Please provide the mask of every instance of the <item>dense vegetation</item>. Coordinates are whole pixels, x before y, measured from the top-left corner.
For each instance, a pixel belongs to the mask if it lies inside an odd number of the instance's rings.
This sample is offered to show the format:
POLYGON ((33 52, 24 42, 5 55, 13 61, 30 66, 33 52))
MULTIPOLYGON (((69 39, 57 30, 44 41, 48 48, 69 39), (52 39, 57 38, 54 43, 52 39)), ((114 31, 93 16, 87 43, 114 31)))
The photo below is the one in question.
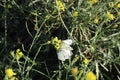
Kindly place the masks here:
POLYGON ((120 0, 1 0, 0 3, 0 79, 3 80, 120 80, 120 0))

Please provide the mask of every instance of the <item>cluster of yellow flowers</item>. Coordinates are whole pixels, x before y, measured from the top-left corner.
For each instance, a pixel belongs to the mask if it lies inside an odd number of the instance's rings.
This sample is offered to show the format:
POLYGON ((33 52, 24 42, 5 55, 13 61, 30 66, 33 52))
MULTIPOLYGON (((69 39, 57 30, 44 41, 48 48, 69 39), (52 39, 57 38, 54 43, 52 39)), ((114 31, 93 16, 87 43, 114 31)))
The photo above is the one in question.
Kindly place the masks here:
POLYGON ((98 2, 98 0, 88 0, 88 4, 92 5, 98 2))
POLYGON ((91 61, 86 58, 82 61, 86 64, 87 64, 91 61))
POLYGON ((111 13, 108 11, 107 11, 106 15, 109 20, 114 20, 115 18, 115 16, 111 13))
POLYGON ((56 0, 56 3, 59 10, 65 11, 65 6, 60 0, 56 0))
POLYGON ((17 49, 15 53, 15 51, 10 51, 11 56, 17 59, 18 60, 24 56, 23 52, 19 49, 17 49))
POLYGON ((58 37, 53 38, 51 41, 46 42, 49 44, 50 44, 54 45, 57 50, 61 47, 60 46, 61 40, 58 39, 58 37))
POLYGON ((15 77, 16 73, 14 72, 13 72, 12 68, 9 68, 5 70, 5 75, 6 73, 5 78, 5 80, 19 80, 15 77))
POLYGON ((73 14, 74 17, 77 17, 78 15, 78 11, 74 11, 73 14))
MULTIPOLYGON (((106 15, 109 21, 112 20, 116 19, 115 18, 114 14, 110 13, 108 10, 106 13, 106 15)), ((100 0, 88 0, 88 4, 92 5, 98 2, 100 0)), ((96 16, 94 20, 94 23, 97 24, 98 24, 99 20, 98 16, 96 16)), ((109 4, 109 8, 110 6, 111 8, 115 6, 115 5, 114 2, 110 2, 109 4)), ((119 2, 116 6, 118 8, 120 8, 120 4, 119 2)), ((118 17, 120 14, 120 12, 118 12, 118 17)))

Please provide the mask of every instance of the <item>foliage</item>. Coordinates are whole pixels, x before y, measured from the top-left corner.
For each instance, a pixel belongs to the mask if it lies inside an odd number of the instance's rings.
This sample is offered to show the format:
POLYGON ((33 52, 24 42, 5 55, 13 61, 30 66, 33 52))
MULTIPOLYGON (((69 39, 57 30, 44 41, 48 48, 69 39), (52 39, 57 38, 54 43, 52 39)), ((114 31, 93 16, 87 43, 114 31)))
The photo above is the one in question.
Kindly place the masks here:
POLYGON ((0 77, 4 80, 88 80, 92 79, 103 80, 120 80, 120 0, 0 0, 0 24, 1 22, 0 31, 0 69, 0 77), (68 57, 70 58, 62 62, 59 60, 57 55, 59 48, 61 48, 60 44, 64 39, 69 39, 73 40, 73 44, 71 48, 69 45, 62 49, 72 48, 66 51, 74 53, 68 57), (73 47, 73 51, 71 51, 72 49, 73 47), (91 77, 88 75, 92 75, 91 77))

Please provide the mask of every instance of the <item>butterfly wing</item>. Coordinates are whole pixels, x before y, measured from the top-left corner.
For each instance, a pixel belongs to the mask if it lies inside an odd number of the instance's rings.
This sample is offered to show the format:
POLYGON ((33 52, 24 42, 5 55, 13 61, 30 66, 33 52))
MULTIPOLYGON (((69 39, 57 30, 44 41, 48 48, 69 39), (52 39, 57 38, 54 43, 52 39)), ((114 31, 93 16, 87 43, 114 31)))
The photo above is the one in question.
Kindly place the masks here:
POLYGON ((62 61, 65 61, 67 58, 68 60, 73 53, 69 50, 61 49, 60 49, 57 54, 58 55, 58 59, 62 61))
POLYGON ((72 50, 74 49, 71 47, 69 47, 71 46, 65 43, 66 42, 61 42, 60 47, 60 49, 72 50))
POLYGON ((69 39, 65 39, 67 40, 63 40, 64 43, 70 46, 71 45, 73 44, 73 40, 69 39))

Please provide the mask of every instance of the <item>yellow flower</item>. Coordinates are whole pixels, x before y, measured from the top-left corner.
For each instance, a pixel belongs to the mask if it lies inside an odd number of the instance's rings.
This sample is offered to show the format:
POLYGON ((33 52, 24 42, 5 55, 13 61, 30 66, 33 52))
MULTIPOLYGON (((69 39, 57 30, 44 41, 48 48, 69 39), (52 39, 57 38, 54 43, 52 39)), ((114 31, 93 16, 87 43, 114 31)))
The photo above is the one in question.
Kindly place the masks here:
POLYGON ((107 11, 106 16, 107 16, 109 20, 114 20, 115 18, 113 14, 107 11))
POLYGON ((94 23, 97 24, 98 24, 99 20, 97 15, 94 20, 94 23))
POLYGON ((54 45, 57 50, 61 47, 60 46, 61 40, 58 39, 58 37, 56 37, 51 40, 51 44, 54 45))
POLYGON ((95 24, 98 24, 99 20, 98 18, 95 18, 94 21, 95 24))
POLYGON ((86 80, 96 80, 97 79, 95 74, 92 72, 88 72, 87 74, 86 72, 85 79, 86 80))
POLYGON ((88 4, 92 5, 98 2, 98 0, 88 0, 88 4))
POLYGON ((61 42, 62 41, 57 38, 59 37, 56 37, 52 39, 52 43, 53 45, 56 44, 60 44, 61 42))
POLYGON ((120 3, 116 5, 118 6, 116 7, 120 8, 120 3))
POLYGON ((18 60, 24 56, 23 52, 19 49, 17 49, 15 54, 15 51, 10 51, 11 56, 16 58, 18 60))
POLYGON ((11 77, 12 77, 17 74, 14 72, 13 71, 13 70, 10 68, 6 69, 5 72, 6 76, 11 77))
POLYGON ((47 44, 51 44, 51 41, 47 41, 47 44))
POLYGON ((114 3, 112 2, 110 2, 109 5, 110 7, 114 7, 114 3))
POLYGON ((112 27, 117 28, 119 27, 118 24, 116 24, 112 27))
POLYGON ((55 45, 55 48, 58 50, 60 48, 60 44, 59 43, 55 45))
POLYGON ((11 56, 14 57, 15 56, 14 51, 10 51, 11 56))
POLYGON ((24 56, 23 52, 19 51, 21 52, 17 52, 16 55, 16 59, 18 60, 24 56))
POLYGON ((16 53, 19 53, 20 51, 20 49, 18 49, 17 48, 16 53))
POLYGON ((78 16, 78 12, 76 11, 74 11, 73 14, 74 17, 77 17, 78 16))
POLYGON ((52 42, 56 43, 60 43, 62 41, 57 38, 59 37, 56 37, 52 39, 52 42))
POLYGON ((60 10, 64 11, 65 9, 65 7, 63 3, 59 0, 56 1, 57 6, 59 9, 60 10))
POLYGON ((87 64, 91 61, 90 60, 89 61, 86 57, 83 62, 86 64, 87 64))
POLYGON ((73 68, 71 69, 71 73, 74 75, 77 75, 78 73, 78 67, 73 68))

